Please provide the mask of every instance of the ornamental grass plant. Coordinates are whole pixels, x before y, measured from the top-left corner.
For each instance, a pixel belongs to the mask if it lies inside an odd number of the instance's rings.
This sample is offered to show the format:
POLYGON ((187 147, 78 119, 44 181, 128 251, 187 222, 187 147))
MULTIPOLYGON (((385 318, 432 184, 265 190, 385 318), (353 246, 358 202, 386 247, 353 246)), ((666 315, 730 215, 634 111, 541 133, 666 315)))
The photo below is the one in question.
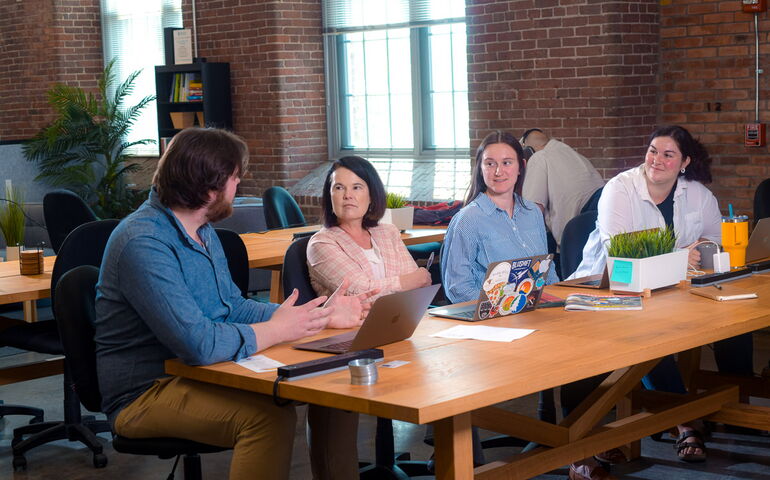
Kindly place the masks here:
POLYGON ((5 193, 5 197, 0 205, 0 228, 6 241, 6 245, 11 247, 23 244, 25 229, 24 197, 21 190, 10 185, 6 185, 5 193))
POLYGON ((406 200, 405 196, 396 193, 386 192, 386 208, 392 209, 401 208, 406 205, 406 200))
POLYGON ((646 258, 673 252, 676 239, 673 228, 667 227, 663 229, 652 229, 618 234, 611 237, 608 252, 609 257, 624 258, 646 258))

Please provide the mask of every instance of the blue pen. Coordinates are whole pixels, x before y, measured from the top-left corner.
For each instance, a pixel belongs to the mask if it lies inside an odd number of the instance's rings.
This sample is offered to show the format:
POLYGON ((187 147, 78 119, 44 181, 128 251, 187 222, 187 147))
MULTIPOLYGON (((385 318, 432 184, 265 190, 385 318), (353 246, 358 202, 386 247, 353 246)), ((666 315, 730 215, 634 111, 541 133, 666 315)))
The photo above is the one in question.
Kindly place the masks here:
POLYGON ((731 203, 727 205, 729 206, 728 207, 730 219, 734 217, 733 207, 731 203))

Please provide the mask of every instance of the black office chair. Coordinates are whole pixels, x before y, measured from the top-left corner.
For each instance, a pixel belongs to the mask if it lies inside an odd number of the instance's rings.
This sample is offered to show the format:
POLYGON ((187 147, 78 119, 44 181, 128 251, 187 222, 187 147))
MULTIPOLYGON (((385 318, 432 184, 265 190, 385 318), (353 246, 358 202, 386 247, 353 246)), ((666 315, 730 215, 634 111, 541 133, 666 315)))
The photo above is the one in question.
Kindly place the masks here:
POLYGON ((268 229, 277 229, 304 226, 306 225, 306 221, 298 204, 289 192, 281 186, 275 186, 267 189, 263 195, 263 206, 265 215, 266 225, 268 229))
POLYGON ((759 183, 755 192, 754 199, 754 205, 753 210, 754 220, 755 224, 759 219, 770 217, 770 178, 759 183))
MULTIPOLYGON (((56 321, 71 377, 72 387, 82 405, 91 412, 100 412, 102 399, 98 382, 94 336, 95 305, 95 288, 99 273, 99 269, 91 265, 83 265, 67 271, 61 278, 56 288, 56 321)), ((182 439, 166 438, 131 439, 115 435, 113 439, 113 446, 117 452, 144 455, 153 455, 165 459, 174 458, 184 454, 184 472, 186 480, 201 480, 200 453, 210 453, 222 451, 227 449, 182 439)))
MULTIPOLYGON (((409 452, 396 455, 394 441, 392 420, 378 417, 375 438, 375 463, 371 465, 364 465, 360 472, 362 479, 374 479, 389 478, 398 479, 416 476, 430 475, 426 462, 411 461, 409 452)), ((296 304, 301 305, 317 297, 316 293, 311 285, 307 263, 307 246, 311 237, 302 237, 292 242, 285 254, 282 270, 282 286, 286 297, 296 288, 299 294, 296 304)))
POLYGON ((87 204, 76 194, 64 188, 46 193, 43 200, 43 213, 52 249, 57 253, 68 234, 80 225, 97 220, 98 218, 87 204))
POLYGON ((561 247, 561 278, 565 279, 575 272, 582 261, 583 249, 592 231, 594 230, 598 212, 594 210, 579 214, 566 223, 562 236, 561 247))
MULTIPOLYGON (((24 454, 34 447, 54 441, 65 439, 83 442, 93 453, 93 464, 97 469, 106 466, 107 460, 102 451, 102 446, 95 434, 110 431, 109 423, 104 420, 97 420, 90 416, 82 417, 78 398, 74 391, 68 362, 65 357, 63 381, 64 399, 64 420, 35 423, 14 429, 12 444, 14 469, 23 471, 27 463, 24 454)), ((56 317, 56 288, 59 280, 68 270, 81 265, 100 266, 107 241, 119 220, 103 220, 91 222, 78 226, 69 234, 60 247, 51 277, 51 301, 54 306, 54 317, 56 317)), ((23 324, 11 327, 0 333, 0 344, 42 353, 63 354, 55 319, 28 324, 23 324)))
POLYGON ((223 248, 227 260, 230 273, 233 280, 240 290, 243 297, 248 299, 249 273, 248 253, 240 236, 232 230, 219 228, 215 229, 223 248))
POLYGON ((581 209, 580 213, 584 213, 590 211, 598 211, 598 202, 601 196, 603 190, 603 186, 595 191, 589 198, 581 209))

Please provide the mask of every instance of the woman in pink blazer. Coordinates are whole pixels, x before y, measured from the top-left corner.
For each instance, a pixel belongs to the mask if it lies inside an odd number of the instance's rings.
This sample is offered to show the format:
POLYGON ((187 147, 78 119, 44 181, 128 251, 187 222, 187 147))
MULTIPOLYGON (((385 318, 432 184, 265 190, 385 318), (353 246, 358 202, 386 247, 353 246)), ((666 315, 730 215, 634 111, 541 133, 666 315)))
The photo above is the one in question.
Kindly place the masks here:
POLYGON ((390 293, 431 285, 431 276, 425 268, 418 268, 406 248, 396 227, 390 224, 378 224, 385 210, 385 192, 383 184, 372 164, 359 156, 347 156, 334 162, 325 180, 322 201, 324 227, 310 239, 307 254, 311 283, 318 295, 331 295, 345 279, 349 280, 348 294, 361 293, 376 289, 380 290, 373 299, 390 293))

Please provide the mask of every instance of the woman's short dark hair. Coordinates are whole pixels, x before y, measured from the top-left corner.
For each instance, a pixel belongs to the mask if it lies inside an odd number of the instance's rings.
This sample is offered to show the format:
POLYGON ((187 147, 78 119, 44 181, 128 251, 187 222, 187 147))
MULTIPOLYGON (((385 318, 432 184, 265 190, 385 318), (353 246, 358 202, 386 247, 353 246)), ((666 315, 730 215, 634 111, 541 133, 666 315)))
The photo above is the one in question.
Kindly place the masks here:
POLYGON ((491 145, 501 143, 509 145, 516 153, 518 162, 519 171, 519 175, 514 186, 514 199, 516 194, 521 198, 522 187, 525 175, 525 164, 524 153, 521 145, 517 139, 510 133, 501 131, 496 131, 487 135, 481 142, 476 151, 475 163, 472 174, 470 187, 465 200, 465 206, 475 199, 478 194, 487 190, 482 171, 482 165, 483 153, 486 148, 491 145))
POLYGON ((202 207, 210 201, 210 191, 219 192, 223 190, 228 179, 233 175, 242 176, 248 160, 248 149, 244 141, 236 135, 225 130, 210 128, 187 128, 174 136, 160 160, 153 179, 153 183, 162 204, 170 208, 180 207, 194 210, 202 207))
POLYGON ((709 184, 712 180, 712 176, 710 170, 711 159, 705 146, 692 136, 688 130, 683 127, 677 125, 663 126, 656 129, 649 138, 648 147, 655 138, 667 136, 672 138, 677 144, 681 152, 683 161, 690 156, 690 163, 686 168, 684 174, 679 173, 679 176, 683 176, 689 180, 697 181, 703 184, 709 184))
POLYGON ((367 228, 376 226, 384 214, 386 203, 384 186, 374 166, 364 158, 357 156, 346 156, 333 162, 328 172, 324 183, 322 195, 322 212, 324 224, 327 228, 337 226, 339 222, 333 211, 331 196, 331 179, 333 172, 339 168, 346 168, 351 171, 365 182, 369 191, 370 205, 362 220, 362 227, 367 228))

